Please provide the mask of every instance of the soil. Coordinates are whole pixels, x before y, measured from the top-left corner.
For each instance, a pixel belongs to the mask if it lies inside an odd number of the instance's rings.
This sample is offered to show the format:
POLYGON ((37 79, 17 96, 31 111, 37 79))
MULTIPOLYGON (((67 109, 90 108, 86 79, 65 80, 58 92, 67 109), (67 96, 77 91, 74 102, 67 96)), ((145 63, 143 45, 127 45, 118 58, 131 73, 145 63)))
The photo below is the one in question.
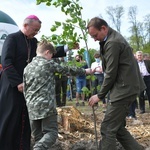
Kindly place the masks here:
MULTIPOLYGON (((104 115, 103 110, 99 111, 95 110, 96 124, 96 132, 95 132, 94 123, 94 117, 92 111, 85 111, 83 114, 77 107, 77 109, 74 107, 70 107, 70 111, 72 109, 78 111, 74 114, 81 113, 82 116, 80 116, 81 120, 78 120, 78 124, 77 122, 72 126, 71 130, 67 128, 65 131, 64 127, 60 124, 59 125, 59 137, 56 143, 50 150, 98 150, 97 148, 97 144, 100 140, 100 134, 99 129, 100 131, 100 125, 103 119, 104 115), (82 122, 84 122, 84 126, 83 124, 80 128, 77 124, 82 125, 82 122), (97 143, 96 140, 95 141, 96 134, 94 134, 97 133, 97 143)), ((148 108, 145 114, 140 114, 140 110, 138 108, 136 111, 136 115, 137 119, 131 119, 127 118, 127 123, 126 127, 130 132, 135 139, 143 146, 145 150, 150 150, 150 108, 148 108)), ((120 143, 116 142, 117 148, 117 150, 124 150, 120 143)), ((63 113, 66 108, 66 107, 62 107, 64 108, 59 108, 59 113, 62 116, 63 113)), ((67 107, 67 112, 71 116, 76 117, 70 112, 69 112, 67 107)))
MULTIPOLYGON (((65 106, 57 109, 58 111, 59 137, 56 142, 50 150, 98 150, 98 144, 101 138, 100 135, 100 126, 103 119, 105 113, 104 113, 102 109, 99 108, 93 112, 92 113, 92 109, 87 106, 80 106, 76 108, 77 107, 71 106, 65 106), (94 126, 94 120, 96 120, 96 126, 94 126), (95 118, 94 115, 92 114, 95 114, 95 118)), ((127 118, 126 123, 127 121, 126 127, 130 132, 135 139, 143 146, 145 150, 150 150, 150 108, 147 108, 146 113, 142 114, 140 114, 140 110, 136 108, 136 115, 137 119, 131 119, 127 118)), ((117 149, 118 150, 124 150, 120 143, 116 141, 117 149)))

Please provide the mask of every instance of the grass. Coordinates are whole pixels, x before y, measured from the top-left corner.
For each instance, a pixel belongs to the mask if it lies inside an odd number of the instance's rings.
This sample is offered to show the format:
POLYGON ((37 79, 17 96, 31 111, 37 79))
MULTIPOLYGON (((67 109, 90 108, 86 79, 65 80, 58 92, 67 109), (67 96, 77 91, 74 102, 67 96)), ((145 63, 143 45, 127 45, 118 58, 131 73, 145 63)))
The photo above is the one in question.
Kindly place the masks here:
MULTIPOLYGON (((88 101, 84 101, 85 102, 85 106, 78 106, 76 107, 76 99, 74 99, 71 101, 70 102, 67 98, 66 106, 73 106, 77 108, 80 112, 87 114, 89 114, 93 113, 92 107, 88 105, 88 101)), ((95 106, 96 112, 102 112, 103 110, 102 106, 102 102, 100 102, 99 101, 98 106, 97 110, 95 106)), ((79 103, 83 102, 80 100, 79 99, 79 103)))
MULTIPOLYGON (((88 104, 88 101, 83 101, 85 102, 85 106, 77 106, 77 107, 76 106, 76 99, 75 98, 71 101, 68 100, 70 99, 67 99, 66 104, 66 106, 72 106, 76 107, 77 108, 81 113, 89 114, 93 113, 92 106, 91 108, 88 104)), ((104 110, 102 106, 102 102, 101 101, 97 104, 99 105, 97 109, 96 108, 96 113, 100 113, 104 110)), ((145 100, 146 112, 150 112, 150 109, 148 100, 145 100)), ((79 103, 83 102, 81 100, 80 99, 79 103)), ((139 103, 138 105, 138 110, 139 108, 139 103)))

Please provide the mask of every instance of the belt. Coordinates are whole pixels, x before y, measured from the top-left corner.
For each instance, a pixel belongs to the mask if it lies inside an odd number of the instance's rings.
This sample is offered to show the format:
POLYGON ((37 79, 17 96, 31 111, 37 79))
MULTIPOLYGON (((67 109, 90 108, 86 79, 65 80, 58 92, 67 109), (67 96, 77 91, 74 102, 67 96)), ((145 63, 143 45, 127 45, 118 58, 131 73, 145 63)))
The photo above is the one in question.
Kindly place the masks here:
POLYGON ((148 76, 144 76, 144 78, 149 78, 150 76, 149 74, 148 76))

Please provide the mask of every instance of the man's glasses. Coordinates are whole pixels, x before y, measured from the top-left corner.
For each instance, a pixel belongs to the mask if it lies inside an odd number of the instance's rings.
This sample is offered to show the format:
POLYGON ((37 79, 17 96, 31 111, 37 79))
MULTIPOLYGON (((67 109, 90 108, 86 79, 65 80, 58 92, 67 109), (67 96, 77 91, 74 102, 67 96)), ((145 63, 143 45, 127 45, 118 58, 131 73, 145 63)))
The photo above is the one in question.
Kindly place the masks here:
POLYGON ((38 29, 33 28, 35 27, 30 26, 30 27, 32 30, 33 31, 37 33, 40 33, 40 30, 38 29))
POLYGON ((101 31, 102 27, 101 26, 97 33, 91 36, 91 38, 96 39, 97 38, 100 31, 101 31))
POLYGON ((91 36, 92 39, 93 37, 93 39, 97 38, 98 34, 97 32, 96 34, 91 36))

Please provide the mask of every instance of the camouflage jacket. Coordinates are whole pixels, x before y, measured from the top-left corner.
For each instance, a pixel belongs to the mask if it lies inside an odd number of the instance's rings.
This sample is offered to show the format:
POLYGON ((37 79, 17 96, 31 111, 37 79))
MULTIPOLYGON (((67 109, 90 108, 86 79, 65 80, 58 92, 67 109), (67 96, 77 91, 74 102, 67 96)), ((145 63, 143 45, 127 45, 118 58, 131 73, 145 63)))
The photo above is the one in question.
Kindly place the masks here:
POLYGON ((55 91, 55 73, 61 73, 65 74, 68 73, 75 76, 79 74, 81 75, 85 74, 85 69, 69 66, 62 66, 52 60, 46 60, 45 58, 38 56, 33 58, 32 62, 28 64, 24 70, 23 78, 24 84, 24 94, 26 101, 27 106, 29 114, 29 118, 32 120, 35 120, 45 118, 51 115, 51 113, 56 112, 56 108, 55 91))

